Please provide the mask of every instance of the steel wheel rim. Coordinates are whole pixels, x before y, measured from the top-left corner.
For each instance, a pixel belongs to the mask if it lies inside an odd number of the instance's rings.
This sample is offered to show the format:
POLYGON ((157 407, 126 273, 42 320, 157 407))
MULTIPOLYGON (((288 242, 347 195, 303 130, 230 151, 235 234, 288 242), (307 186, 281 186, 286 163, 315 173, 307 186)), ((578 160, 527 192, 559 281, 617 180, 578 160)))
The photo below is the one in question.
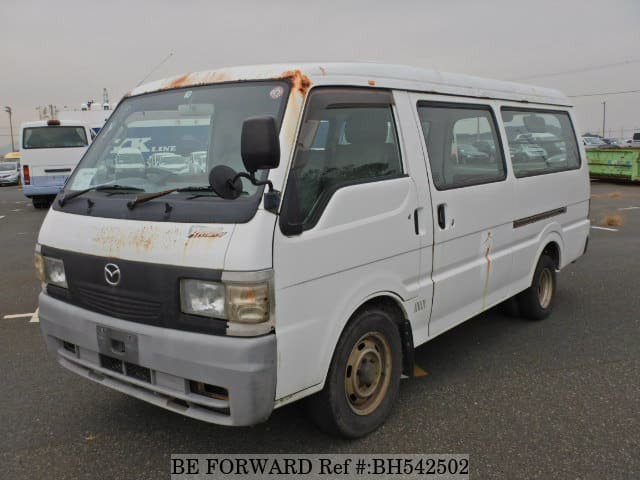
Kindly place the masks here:
POLYGON ((386 396, 390 384, 392 361, 390 345, 386 338, 379 332, 368 332, 356 342, 347 360, 345 371, 345 392, 347 401, 352 411, 358 415, 368 415, 377 409, 386 396))
POLYGON ((545 309, 550 305, 553 293, 553 279, 551 271, 547 267, 541 271, 538 286, 538 296, 539 302, 541 307, 545 309))

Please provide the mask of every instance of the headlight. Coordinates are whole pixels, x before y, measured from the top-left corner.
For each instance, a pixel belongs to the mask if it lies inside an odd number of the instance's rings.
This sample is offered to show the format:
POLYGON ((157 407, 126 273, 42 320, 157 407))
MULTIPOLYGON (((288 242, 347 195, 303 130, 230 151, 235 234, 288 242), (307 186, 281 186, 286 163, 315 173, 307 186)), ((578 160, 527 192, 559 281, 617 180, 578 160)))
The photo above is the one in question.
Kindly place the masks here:
POLYGON ((221 283, 197 280, 193 279, 182 279, 180 285, 181 309, 185 313, 226 319, 225 300, 225 291, 224 287, 221 283))
POLYGON ((274 324, 272 290, 272 272, 223 272, 223 283, 192 279, 183 279, 180 284, 181 308, 184 313, 223 319, 227 319, 227 333, 241 336, 266 334, 272 329, 274 324))
POLYGON ((37 276, 40 281, 44 283, 51 284, 64 288, 68 288, 63 261, 55 258, 44 256, 39 252, 39 248, 36 248, 36 251, 34 259, 34 264, 37 276))
POLYGON ((64 288, 68 288, 63 261, 52 257, 43 256, 44 270, 44 276, 45 282, 51 284, 64 288))

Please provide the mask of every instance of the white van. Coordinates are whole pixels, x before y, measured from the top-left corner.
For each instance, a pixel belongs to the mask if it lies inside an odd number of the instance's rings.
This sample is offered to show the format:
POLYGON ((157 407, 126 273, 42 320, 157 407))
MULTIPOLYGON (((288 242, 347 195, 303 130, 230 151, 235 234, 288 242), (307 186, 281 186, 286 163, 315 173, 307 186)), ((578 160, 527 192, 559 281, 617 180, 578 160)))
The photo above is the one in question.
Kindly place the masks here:
POLYGON ((274 409, 308 396, 311 415, 324 430, 351 438, 368 434, 384 422, 397 396, 401 375, 412 376, 414 348, 515 295, 521 316, 536 320, 549 316, 555 301, 556 273, 586 252, 590 224, 588 171, 569 98, 553 90, 400 66, 364 64, 307 64, 240 67, 185 75, 137 87, 119 105, 50 209, 39 234, 35 264, 45 287, 40 296, 40 323, 49 348, 64 367, 93 381, 183 415, 222 425, 249 425, 266 420, 274 409), (169 151, 172 161, 187 164, 197 151, 207 169, 165 169, 151 155, 169 151), (117 155, 123 145, 141 152, 145 166, 134 170, 117 169, 117 155), (528 135, 532 143, 539 134, 552 134, 554 141, 536 143, 536 155, 516 155, 511 147, 528 135))
POLYGON ((86 150, 92 138, 90 127, 86 123, 70 120, 43 120, 22 123, 21 128, 21 162, 22 166, 21 177, 25 196, 31 198, 35 208, 47 208, 54 197, 63 187, 66 181, 86 150))

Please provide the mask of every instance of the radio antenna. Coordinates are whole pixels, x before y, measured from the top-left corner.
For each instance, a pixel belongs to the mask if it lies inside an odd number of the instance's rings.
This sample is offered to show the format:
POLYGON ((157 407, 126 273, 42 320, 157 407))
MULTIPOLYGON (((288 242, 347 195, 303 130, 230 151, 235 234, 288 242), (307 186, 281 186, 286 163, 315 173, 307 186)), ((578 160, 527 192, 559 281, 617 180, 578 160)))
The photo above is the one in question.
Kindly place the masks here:
POLYGON ((136 86, 137 87, 141 85, 150 76, 173 56, 173 52, 170 52, 163 60, 150 71, 148 73, 136 86))

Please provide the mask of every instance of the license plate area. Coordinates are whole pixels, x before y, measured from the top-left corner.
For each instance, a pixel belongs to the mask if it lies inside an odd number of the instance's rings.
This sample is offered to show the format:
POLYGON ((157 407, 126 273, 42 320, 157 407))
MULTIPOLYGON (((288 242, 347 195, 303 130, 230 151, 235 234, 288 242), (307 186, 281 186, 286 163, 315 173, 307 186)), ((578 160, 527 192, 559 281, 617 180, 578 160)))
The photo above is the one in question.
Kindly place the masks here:
POLYGON ((128 332, 111 329, 111 328, 98 325, 97 330, 98 349, 100 354, 106 356, 125 362, 136 364, 139 363, 138 336, 128 332))

